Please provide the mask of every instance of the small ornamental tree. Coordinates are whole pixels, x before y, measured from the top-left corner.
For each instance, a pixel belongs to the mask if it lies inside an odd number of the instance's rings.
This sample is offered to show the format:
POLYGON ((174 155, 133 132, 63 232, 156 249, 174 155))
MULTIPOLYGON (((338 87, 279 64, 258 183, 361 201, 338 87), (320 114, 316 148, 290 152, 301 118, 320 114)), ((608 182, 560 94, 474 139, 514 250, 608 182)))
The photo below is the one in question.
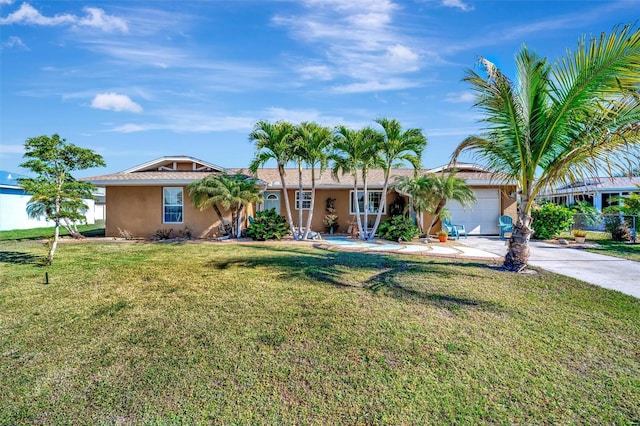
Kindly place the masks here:
POLYGON ((83 200, 94 198, 92 194, 95 188, 92 183, 77 181, 70 173, 75 170, 81 170, 106 165, 102 157, 91 150, 78 147, 55 134, 50 137, 45 135, 27 139, 25 143, 25 152, 24 157, 29 159, 20 165, 36 174, 36 178, 26 178, 18 180, 21 185, 32 197, 28 204, 28 213, 34 217, 45 217, 55 223, 54 239, 47 260, 47 266, 52 263, 59 236, 59 228, 62 222, 73 237, 80 237, 73 223, 84 219, 84 213, 88 208, 83 200))

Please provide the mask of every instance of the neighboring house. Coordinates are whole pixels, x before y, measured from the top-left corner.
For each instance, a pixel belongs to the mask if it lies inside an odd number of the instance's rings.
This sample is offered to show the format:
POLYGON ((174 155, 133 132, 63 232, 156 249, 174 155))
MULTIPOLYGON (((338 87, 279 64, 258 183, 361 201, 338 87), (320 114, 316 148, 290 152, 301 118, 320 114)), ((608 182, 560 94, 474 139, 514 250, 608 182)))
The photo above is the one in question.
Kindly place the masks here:
MULTIPOLYGON (((54 226, 54 223, 43 218, 34 219, 28 216, 26 208, 31 196, 18 184, 18 179, 28 177, 12 173, 0 171, 0 230, 28 229, 33 228, 54 226)), ((92 224, 95 222, 94 213, 94 200, 84 200, 88 207, 86 214, 87 223, 92 224)))
POLYGON ((617 202, 610 201, 610 197, 628 196, 631 192, 640 193, 640 177, 600 177, 556 188, 540 195, 538 198, 550 201, 556 204, 567 205, 571 205, 579 201, 587 201, 600 211, 613 204, 617 204, 617 202))
MULTIPOLYGON (((213 209, 199 210, 194 207, 189 199, 187 187, 189 183, 215 173, 243 173, 248 174, 247 170, 226 169, 192 157, 182 156, 160 158, 118 173, 82 179, 106 189, 106 236, 120 236, 120 229, 138 237, 150 237, 160 229, 173 229, 177 233, 187 227, 195 237, 210 237, 219 235, 219 221, 213 209)), ((516 217, 515 187, 497 180, 494 175, 476 166, 459 164, 455 168, 459 170, 457 176, 466 180, 475 192, 478 201, 476 205, 465 210, 452 200, 446 204, 453 214, 452 222, 464 224, 469 234, 498 234, 498 216, 506 214, 516 217)), ((353 178, 349 175, 339 176, 338 180, 333 178, 330 171, 316 172, 316 195, 312 226, 313 231, 326 231, 323 222, 327 198, 335 198, 336 215, 340 218, 338 232, 345 232, 356 215, 352 196, 353 178)), ((303 220, 305 224, 310 203, 311 173, 309 169, 303 169, 303 194, 298 194, 298 169, 286 169, 286 183, 294 222, 297 224, 299 208, 303 209, 303 220)), ((275 208, 278 213, 285 215, 285 209, 281 183, 277 169, 264 168, 257 171, 257 178, 264 183, 263 202, 256 206, 258 210, 275 208)), ((392 190, 387 196, 387 205, 380 206, 383 175, 381 170, 371 170, 368 176, 369 202, 370 206, 369 221, 372 225, 378 208, 383 208, 383 220, 387 215, 387 209, 399 195, 392 190)), ((414 171, 409 169, 395 169, 392 173, 391 183, 394 176, 413 176, 414 171)), ((448 168, 440 168, 434 171, 448 172, 448 168)), ((254 210, 252 205, 248 213, 252 215, 254 210)), ((360 189, 361 206, 363 195, 360 189)), ((362 178, 358 184, 362 188, 362 178)), ((422 169, 421 173, 430 172, 422 169)))

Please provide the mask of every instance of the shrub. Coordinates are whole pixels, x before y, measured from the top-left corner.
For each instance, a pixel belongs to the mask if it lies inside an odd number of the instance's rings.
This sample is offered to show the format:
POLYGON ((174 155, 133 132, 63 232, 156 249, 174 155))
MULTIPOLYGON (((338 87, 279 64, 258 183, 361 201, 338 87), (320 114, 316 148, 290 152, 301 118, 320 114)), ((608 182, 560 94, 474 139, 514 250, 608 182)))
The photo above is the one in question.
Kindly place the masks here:
POLYGON ((420 234, 419 228, 414 223, 412 219, 401 215, 395 215, 397 216, 392 216, 385 220, 378 228, 378 236, 387 240, 400 241, 409 241, 420 234))
POLYGON ((569 228, 572 224, 573 220, 572 221, 573 212, 567 207, 550 203, 545 203, 540 207, 532 211, 533 222, 532 227, 535 232, 534 234, 536 238, 543 239, 548 239, 556 237, 563 231, 569 228))
POLYGON ((151 238, 153 240, 162 240, 171 239, 172 237, 173 229, 167 228, 163 228, 165 229, 158 229, 155 233, 151 238))
POLYGON ((264 211, 259 211, 245 234, 254 240, 263 241, 270 239, 280 239, 289 233, 289 229, 287 225, 285 217, 276 213, 275 209, 272 209, 264 211))
POLYGON ((630 229, 623 216, 620 215, 618 206, 611 206, 604 209, 604 225, 607 232, 611 234, 612 241, 626 241, 630 239, 630 229))

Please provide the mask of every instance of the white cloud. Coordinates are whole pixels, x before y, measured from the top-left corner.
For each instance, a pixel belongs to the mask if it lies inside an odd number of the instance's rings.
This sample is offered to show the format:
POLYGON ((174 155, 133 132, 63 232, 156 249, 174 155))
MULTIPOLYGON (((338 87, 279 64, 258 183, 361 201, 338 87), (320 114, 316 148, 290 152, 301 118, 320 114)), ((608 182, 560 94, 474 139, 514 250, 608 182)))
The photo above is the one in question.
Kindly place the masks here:
POLYGON ((471 5, 465 3, 460 0, 442 0, 442 3, 444 6, 458 8, 462 10, 463 11, 470 11, 474 9, 471 5))
POLYGON ((25 50, 29 50, 29 49, 24 43, 20 37, 14 36, 10 36, 7 41, 2 43, 2 47, 5 48, 12 48, 16 47, 25 50))
MULTIPOLYGON (((310 66, 293 66, 302 79, 338 80, 345 77, 352 81, 341 86, 340 91, 364 92, 368 90, 390 90, 396 85, 400 75, 418 71, 424 62, 423 53, 407 46, 418 45, 411 37, 404 35, 403 27, 393 25, 396 11, 402 8, 391 0, 307 0, 303 2, 307 9, 299 15, 280 15, 272 18, 273 24, 288 28, 293 38, 300 42, 314 45, 321 56, 313 59, 302 58, 298 62, 314 64, 310 66), (385 80, 395 82, 392 84, 380 84, 385 80)), ((400 87, 408 87, 405 82, 400 87)), ((414 83, 410 87, 418 85, 414 83)))
POLYGON ((383 81, 373 80, 334 86, 332 91, 336 93, 347 94, 397 90, 402 90, 410 88, 419 87, 421 83, 420 82, 406 79, 389 79, 391 80, 383 81))
POLYGON ((0 5, 3 4, 12 4, 13 2, 13 0, 0 0, 0 5))
POLYGON ((475 99, 475 95, 471 92, 459 92, 455 93, 451 92, 446 94, 444 101, 450 103, 462 103, 473 102, 475 99))
POLYGON ((102 9, 91 7, 85 7, 84 10, 87 14, 86 16, 78 19, 78 25, 91 27, 100 29, 106 32, 110 32, 119 31, 123 33, 128 33, 128 28, 127 23, 122 19, 117 17, 106 15, 102 9))
POLYGON ((128 32, 128 27, 125 20, 117 17, 106 15, 102 9, 90 7, 86 7, 83 9, 86 13, 85 17, 80 17, 70 14, 60 14, 50 17, 44 16, 36 9, 28 3, 23 3, 18 10, 11 13, 5 18, 0 18, 0 24, 26 24, 48 26, 55 26, 64 25, 96 28, 106 32, 120 31, 124 33, 128 32))
POLYGON ((137 113, 143 110, 141 106, 130 99, 128 96, 114 93, 103 93, 95 96, 91 104, 92 108, 107 110, 118 111, 125 111, 137 113))

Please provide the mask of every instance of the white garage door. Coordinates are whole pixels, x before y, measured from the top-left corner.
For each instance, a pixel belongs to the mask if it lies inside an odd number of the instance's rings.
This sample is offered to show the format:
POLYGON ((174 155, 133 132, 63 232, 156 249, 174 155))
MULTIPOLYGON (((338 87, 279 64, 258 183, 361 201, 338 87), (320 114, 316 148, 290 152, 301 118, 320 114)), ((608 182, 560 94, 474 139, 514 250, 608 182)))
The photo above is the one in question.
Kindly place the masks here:
POLYGON ((465 209, 457 202, 452 200, 448 201, 445 207, 449 209, 452 215, 451 222, 454 224, 463 224, 468 235, 486 235, 499 234, 498 219, 501 212, 501 206, 500 191, 497 189, 475 189, 474 193, 477 199, 477 203, 465 209))

